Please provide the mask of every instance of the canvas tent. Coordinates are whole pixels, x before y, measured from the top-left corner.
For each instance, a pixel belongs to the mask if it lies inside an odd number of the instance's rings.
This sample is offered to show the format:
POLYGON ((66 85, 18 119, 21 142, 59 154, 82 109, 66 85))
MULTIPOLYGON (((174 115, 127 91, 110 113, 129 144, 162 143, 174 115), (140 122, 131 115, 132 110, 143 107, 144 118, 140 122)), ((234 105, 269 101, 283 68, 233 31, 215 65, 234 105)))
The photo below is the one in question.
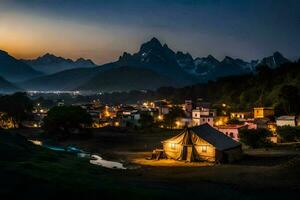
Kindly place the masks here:
POLYGON ((169 158, 177 160, 196 161, 200 161, 223 162, 232 162, 241 158, 242 155, 241 144, 235 141, 221 132, 215 129, 208 124, 204 124, 199 126, 184 129, 181 133, 173 137, 162 142, 165 155, 169 158))

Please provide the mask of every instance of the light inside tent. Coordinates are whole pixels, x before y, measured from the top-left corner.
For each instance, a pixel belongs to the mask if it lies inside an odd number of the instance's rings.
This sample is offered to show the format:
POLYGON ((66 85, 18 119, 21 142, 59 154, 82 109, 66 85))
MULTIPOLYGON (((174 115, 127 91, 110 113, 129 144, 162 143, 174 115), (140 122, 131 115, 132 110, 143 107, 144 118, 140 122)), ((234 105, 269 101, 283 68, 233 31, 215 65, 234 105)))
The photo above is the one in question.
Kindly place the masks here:
POLYGON ((171 143, 171 145, 170 143, 171 149, 175 149, 176 148, 176 144, 175 143, 171 143))

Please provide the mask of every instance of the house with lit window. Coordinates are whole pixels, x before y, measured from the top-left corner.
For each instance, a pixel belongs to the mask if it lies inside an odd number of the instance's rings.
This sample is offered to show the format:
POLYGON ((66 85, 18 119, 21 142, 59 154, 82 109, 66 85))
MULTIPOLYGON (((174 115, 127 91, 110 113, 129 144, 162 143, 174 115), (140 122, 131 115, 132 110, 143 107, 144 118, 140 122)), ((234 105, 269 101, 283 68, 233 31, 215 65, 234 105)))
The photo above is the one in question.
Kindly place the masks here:
POLYGON ((293 126, 293 127, 297 125, 296 122, 296 117, 294 116, 281 116, 277 118, 276 119, 276 125, 279 126, 293 126))
POLYGON ((188 117, 184 117, 180 118, 175 122, 176 126, 175 128, 180 129, 182 129, 186 127, 190 127, 193 126, 192 119, 188 117))
POLYGON ((230 114, 230 118, 233 119, 237 119, 242 120, 250 117, 250 113, 248 112, 231 112, 230 114))
POLYGON ((218 130, 227 136, 235 140, 235 141, 239 141, 239 131, 243 129, 247 129, 249 127, 246 125, 238 125, 228 124, 226 125, 216 126, 217 131, 218 130))
POLYGON ((211 126, 213 126, 214 122, 214 118, 216 117, 216 112, 209 109, 210 108, 206 108, 200 107, 202 108, 197 107, 197 108, 192 110, 192 122, 193 126, 197 126, 208 123, 211 126))
POLYGON ((229 117, 227 116, 218 116, 214 118, 214 126, 218 126, 227 124, 228 120, 229 122, 229 117))
POLYGON ((254 109, 254 118, 257 119, 262 118, 266 118, 274 116, 274 108, 268 107, 257 107, 255 108, 254 109))
POLYGON ((132 110, 130 111, 123 111, 122 114, 121 119, 121 123, 119 125, 122 127, 138 127, 140 126, 140 122, 139 121, 141 117, 141 115, 139 111, 137 110, 132 110))
POLYGON ((208 124, 204 124, 199 126, 184 129, 181 133, 169 139, 162 141, 164 153, 168 159, 172 159, 186 161, 190 162, 193 161, 198 161, 221 162, 221 163, 232 162, 241 159, 242 153, 241 144, 212 127, 208 124))

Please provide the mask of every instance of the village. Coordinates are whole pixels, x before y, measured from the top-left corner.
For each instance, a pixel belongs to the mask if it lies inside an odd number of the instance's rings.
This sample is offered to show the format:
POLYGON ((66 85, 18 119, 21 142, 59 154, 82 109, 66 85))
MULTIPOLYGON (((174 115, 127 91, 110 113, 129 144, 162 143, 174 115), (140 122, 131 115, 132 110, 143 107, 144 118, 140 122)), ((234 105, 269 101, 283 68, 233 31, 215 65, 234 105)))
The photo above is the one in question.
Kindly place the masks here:
MULTIPOLYGON (((17 93, 12 95, 3 96, 2 101, 3 108, 7 113, 1 111, 1 144, 4 149, 12 147, 5 159, 18 159, 29 153, 31 158, 26 161, 16 162, 21 168, 26 167, 24 173, 34 174, 37 168, 43 171, 53 170, 52 174, 59 173, 63 177, 70 173, 82 180, 96 182, 88 186, 99 185, 98 179, 107 178, 121 183, 140 184, 147 188, 152 187, 154 181, 157 188, 169 186, 188 192, 177 183, 191 184, 190 189, 195 190, 206 187, 201 194, 208 197, 215 188, 219 188, 216 195, 243 196, 257 197, 255 191, 265 191, 268 196, 279 197, 287 193, 280 193, 281 189, 293 195, 298 191, 293 188, 298 182, 299 172, 299 116, 278 116, 272 107, 256 107, 248 111, 232 111, 229 104, 222 103, 216 106, 199 97, 196 101, 186 100, 181 104, 175 104, 168 100, 142 101, 135 104, 117 105, 104 104, 96 99, 86 103, 70 103, 60 98, 51 101, 41 98, 29 98, 23 93, 17 93), (23 103, 29 101, 31 112, 25 113, 28 117, 18 121, 6 114, 21 116, 15 114, 18 106, 24 109, 23 103), (17 101, 12 103, 11 99, 22 99, 21 103, 17 101), (258 184, 257 177, 263 177, 258 184), (103 173, 100 178, 98 173, 103 173), (57 172, 57 166, 61 171, 57 172)), ((71 185, 74 179, 67 179, 71 185)), ((106 183, 113 189, 114 184, 106 183)), ((175 195, 167 192, 166 196, 175 195)), ((51 181, 57 178, 48 177, 51 181)), ((78 186, 83 185, 79 180, 78 186)))
MULTIPOLYGON (((165 159, 170 160, 191 162, 194 161, 199 165, 215 163, 231 163, 242 159, 244 154, 256 148, 270 148, 277 144, 283 146, 286 144, 298 145, 298 139, 294 136, 290 136, 291 128, 300 126, 299 116, 277 116, 273 108, 269 107, 254 107, 253 110, 236 112, 230 111, 230 105, 223 103, 213 107, 210 102, 206 102, 202 98, 198 98, 196 101, 188 100, 181 104, 174 104, 167 100, 163 100, 139 102, 135 104, 123 105, 111 105, 103 104, 98 100, 93 100, 89 103, 77 103, 66 106, 64 100, 58 100, 51 105, 58 108, 68 106, 79 107, 85 111, 91 117, 92 122, 89 128, 93 130, 95 137, 106 135, 117 140, 120 135, 127 135, 130 139, 130 133, 135 133, 133 140, 137 141, 144 135, 152 135, 158 138, 150 145, 148 140, 141 144, 132 142, 133 146, 144 145, 141 149, 145 153, 135 155, 126 153, 125 158, 128 162, 139 164, 152 165, 160 165, 165 159), (162 162, 151 162, 148 160, 161 160, 162 162)), ((32 112, 31 120, 25 120, 21 122, 22 127, 39 131, 43 126, 44 120, 51 108, 41 101, 36 100, 32 112)), ((70 138, 60 144, 67 145, 75 144, 79 146, 87 147, 87 150, 96 149, 102 153, 109 152, 108 157, 112 156, 111 149, 95 147, 95 138, 88 141, 74 140, 70 138)), ((7 117, 6 122, 2 116, 1 124, 2 128, 14 128, 12 121, 7 117)), ((114 154, 113 158, 119 160, 119 156, 114 154)), ((77 129, 72 129, 73 134, 76 135, 77 129)), ((28 139, 35 140, 39 139, 34 136, 28 139)), ((130 151, 130 148, 121 150, 124 152, 130 151)), ((171 165, 182 165, 182 163, 176 163, 171 165)), ((26 138, 29 135, 23 134, 26 138)), ((121 147, 122 143, 117 146, 121 147)))
MULTIPOLYGON (((224 103, 220 105, 220 109, 218 110, 212 107, 210 102, 206 102, 200 97, 197 101, 187 100, 181 104, 173 104, 167 100, 160 100, 151 102, 147 101, 134 104, 122 105, 102 105, 99 100, 94 100, 89 103, 80 103, 72 104, 72 106, 79 106, 88 112, 93 118, 92 128, 100 128, 108 126, 112 127, 131 128, 137 129, 142 127, 143 123, 141 119, 144 116, 150 116, 150 121, 147 123, 151 123, 155 124, 161 128, 174 129, 183 129, 186 127, 192 127, 207 124, 238 142, 239 140, 239 131, 246 129, 268 129, 273 134, 269 138, 271 142, 275 143, 279 142, 280 139, 277 134, 277 127, 289 126, 294 127, 300 126, 300 116, 291 115, 277 116, 273 107, 254 107, 253 110, 232 112, 228 111, 230 106, 224 103), (175 107, 179 112, 178 116, 174 116, 169 124, 164 122, 164 120, 175 107)), ((48 108, 37 102, 32 112, 34 118, 30 121, 24 121, 23 126, 31 128, 40 128, 43 122, 43 118, 47 116, 48 108)), ((63 101, 58 101, 56 106, 63 106, 65 105, 63 101)))

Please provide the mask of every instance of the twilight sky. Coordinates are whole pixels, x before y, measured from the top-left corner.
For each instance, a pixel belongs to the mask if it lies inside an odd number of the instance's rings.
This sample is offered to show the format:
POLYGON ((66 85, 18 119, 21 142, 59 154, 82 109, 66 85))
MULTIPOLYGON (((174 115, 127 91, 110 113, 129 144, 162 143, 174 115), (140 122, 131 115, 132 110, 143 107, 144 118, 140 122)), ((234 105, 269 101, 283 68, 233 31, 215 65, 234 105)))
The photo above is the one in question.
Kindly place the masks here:
POLYGON ((125 51, 132 53, 137 51, 142 43, 154 36, 174 50, 188 51, 195 57, 201 57, 211 54, 222 60, 225 55, 250 60, 267 56, 278 50, 291 59, 300 58, 300 0, 294 0, 75 0, 0 0, 0 48, 19 58, 33 58, 48 52, 58 55, 75 59, 79 57, 91 58, 99 64, 115 60, 125 51))

